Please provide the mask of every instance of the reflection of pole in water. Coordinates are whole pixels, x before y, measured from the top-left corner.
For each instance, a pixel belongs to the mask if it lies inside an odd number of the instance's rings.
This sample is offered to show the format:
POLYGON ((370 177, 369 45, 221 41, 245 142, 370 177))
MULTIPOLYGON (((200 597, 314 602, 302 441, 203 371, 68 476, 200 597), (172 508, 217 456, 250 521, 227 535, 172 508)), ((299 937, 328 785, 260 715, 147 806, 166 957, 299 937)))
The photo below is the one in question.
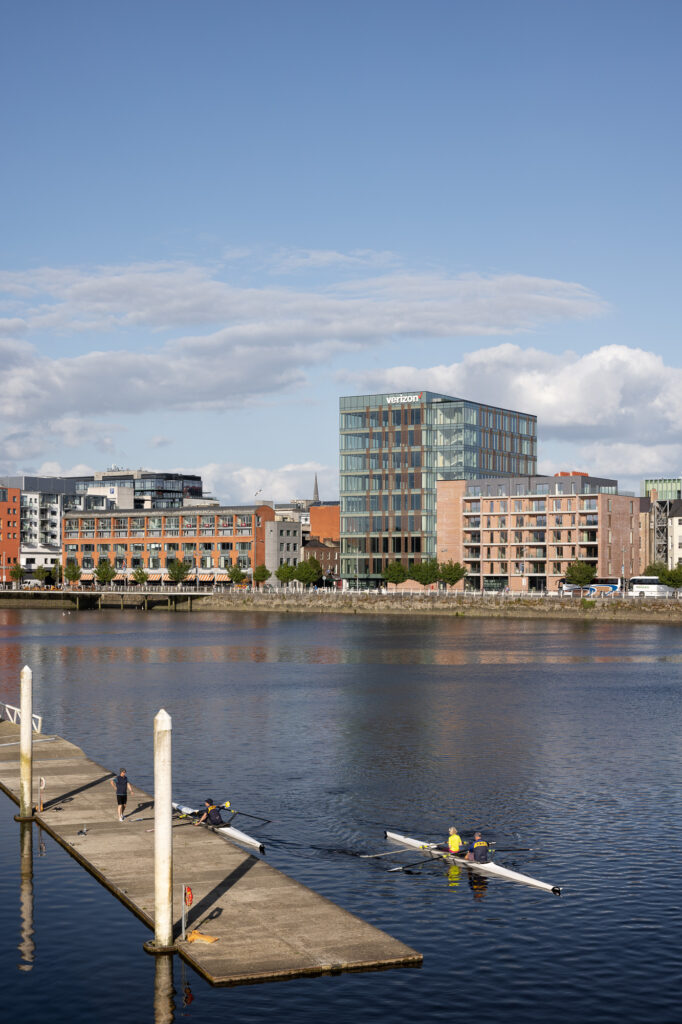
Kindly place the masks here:
POLYGON ((19 970, 26 972, 32 970, 35 952, 33 917, 33 841, 32 824, 28 822, 20 822, 20 903, 21 925, 20 931, 21 939, 18 947, 22 961, 19 965, 19 970))
POLYGON ((173 979, 173 954, 159 954, 154 957, 155 967, 154 1006, 154 1024, 172 1024, 175 1015, 173 979))

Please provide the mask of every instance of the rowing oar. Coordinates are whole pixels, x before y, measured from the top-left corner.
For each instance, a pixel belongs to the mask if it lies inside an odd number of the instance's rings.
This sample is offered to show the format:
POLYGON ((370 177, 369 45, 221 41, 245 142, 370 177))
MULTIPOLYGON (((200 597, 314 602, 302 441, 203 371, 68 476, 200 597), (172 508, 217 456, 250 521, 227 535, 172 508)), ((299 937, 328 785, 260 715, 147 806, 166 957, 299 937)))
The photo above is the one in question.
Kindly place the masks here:
POLYGON ((389 856, 395 856, 398 854, 406 852, 407 851, 398 849, 380 853, 374 854, 358 854, 359 857, 364 859, 377 858, 389 856))
POLYGON ((426 863, 433 862, 433 857, 428 858, 396 867, 390 868, 388 873, 399 872, 411 867, 426 863))

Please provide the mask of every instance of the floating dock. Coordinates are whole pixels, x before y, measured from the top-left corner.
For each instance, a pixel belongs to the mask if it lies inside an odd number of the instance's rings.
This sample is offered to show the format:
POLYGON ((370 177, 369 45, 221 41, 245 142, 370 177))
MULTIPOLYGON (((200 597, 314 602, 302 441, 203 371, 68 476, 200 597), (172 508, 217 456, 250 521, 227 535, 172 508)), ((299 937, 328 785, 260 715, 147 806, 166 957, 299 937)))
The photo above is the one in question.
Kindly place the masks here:
MULTIPOLYGON (((203 828, 196 828, 186 820, 173 821, 174 898, 176 948, 181 957, 213 985, 229 985, 278 980, 331 973, 420 965, 423 958, 418 952, 348 912, 248 852, 203 828), (187 928, 218 939, 212 943, 181 941, 182 884, 191 886, 194 902, 187 912, 187 928)), ((154 798, 138 789, 131 774, 135 795, 129 798, 124 824, 118 822, 115 792, 109 781, 117 774, 89 759, 81 749, 59 736, 33 734, 34 805, 38 804, 39 778, 44 776, 43 811, 35 813, 36 822, 152 930, 154 926, 154 798)), ((0 789, 19 804, 19 726, 0 720, 0 789)))

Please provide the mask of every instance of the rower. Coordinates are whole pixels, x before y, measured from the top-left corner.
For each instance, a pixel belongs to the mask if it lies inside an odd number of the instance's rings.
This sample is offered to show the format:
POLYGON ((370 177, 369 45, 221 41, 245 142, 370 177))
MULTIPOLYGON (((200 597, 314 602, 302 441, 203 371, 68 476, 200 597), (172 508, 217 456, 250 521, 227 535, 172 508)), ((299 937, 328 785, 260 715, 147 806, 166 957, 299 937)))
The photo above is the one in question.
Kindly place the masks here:
POLYGON ((473 839, 466 854, 467 861, 474 861, 478 863, 487 863, 489 859, 488 855, 489 851, 489 844, 482 837, 480 831, 475 831, 473 839))
POLYGON ((461 852, 463 844, 456 827, 450 827, 447 842, 438 846, 438 849, 453 855, 459 854, 461 852))
MULTIPOLYGON (((214 804, 211 798, 207 798, 204 802, 206 809, 201 818, 192 824, 198 825, 204 822, 214 827, 224 827, 227 823, 222 820, 219 806, 214 804)), ((231 805, 227 800, 221 807, 228 807, 231 805)))

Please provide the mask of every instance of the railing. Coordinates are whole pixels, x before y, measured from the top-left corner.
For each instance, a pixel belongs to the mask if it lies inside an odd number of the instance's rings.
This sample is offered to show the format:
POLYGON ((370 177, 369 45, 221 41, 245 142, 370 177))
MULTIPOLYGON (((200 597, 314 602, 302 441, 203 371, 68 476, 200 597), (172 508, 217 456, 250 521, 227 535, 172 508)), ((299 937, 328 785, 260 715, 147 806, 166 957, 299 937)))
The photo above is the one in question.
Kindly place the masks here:
MULTIPOLYGON (((0 719, 4 719, 16 724, 21 724, 21 712, 19 708, 0 701, 0 719)), ((33 713, 32 722, 33 732, 38 733, 42 733, 42 716, 33 713)))

